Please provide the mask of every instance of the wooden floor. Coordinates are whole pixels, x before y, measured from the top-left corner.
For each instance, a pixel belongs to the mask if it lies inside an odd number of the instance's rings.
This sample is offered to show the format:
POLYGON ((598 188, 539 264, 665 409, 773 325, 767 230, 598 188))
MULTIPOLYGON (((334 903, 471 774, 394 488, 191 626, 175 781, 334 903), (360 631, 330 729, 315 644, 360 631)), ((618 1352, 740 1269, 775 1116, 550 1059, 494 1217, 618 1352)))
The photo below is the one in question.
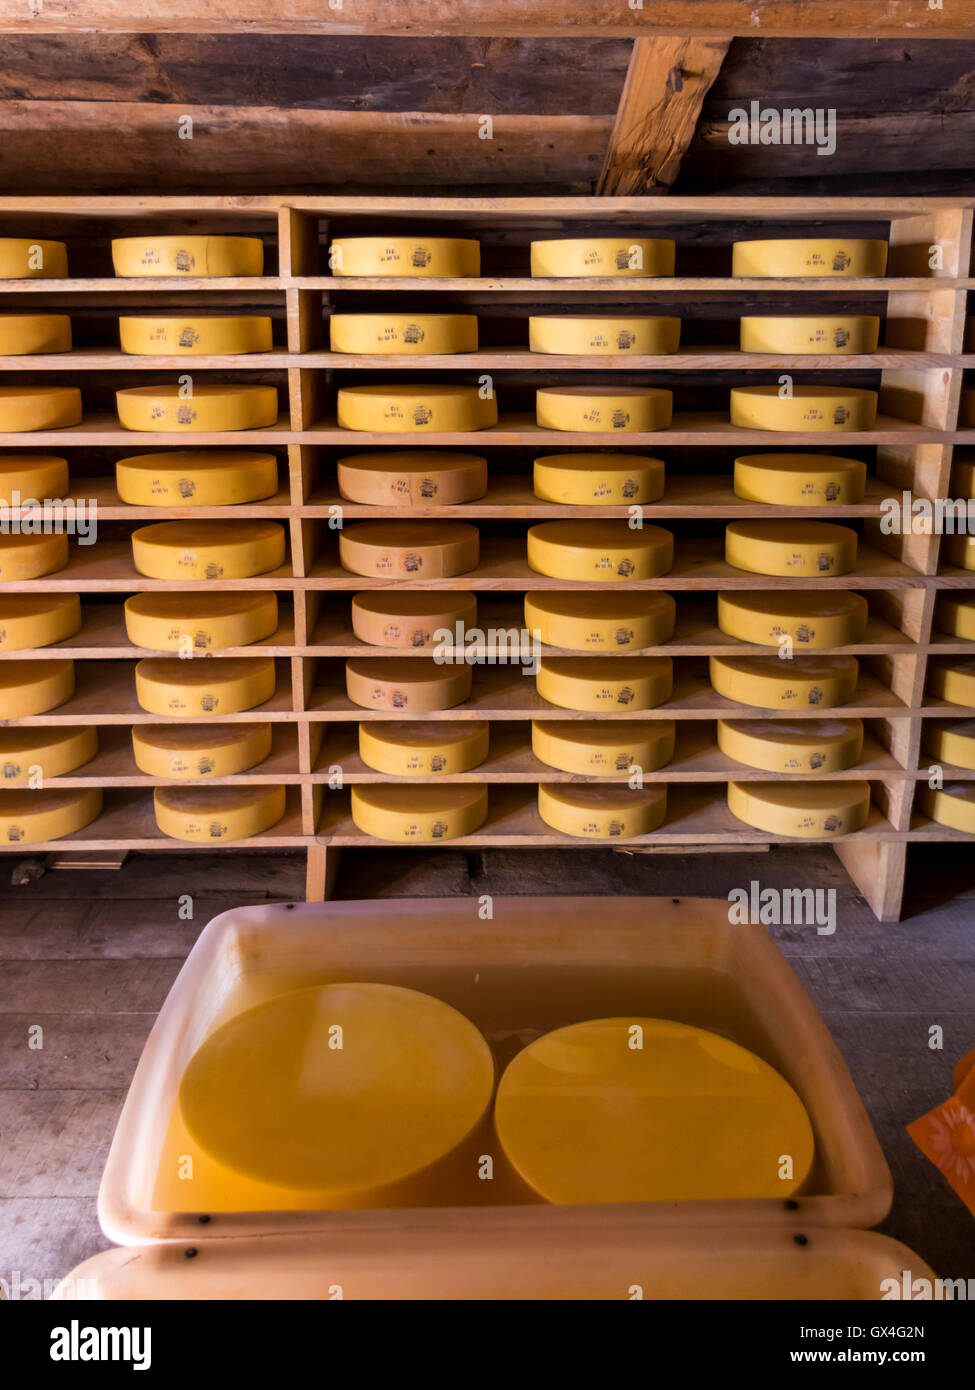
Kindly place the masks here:
MULTIPOLYGON (((276 899, 292 900, 303 895, 303 855, 248 856, 134 856, 117 872, 51 872, 25 887, 11 887, 12 857, 0 861, 0 1281, 56 1280, 82 1259, 109 1245, 98 1228, 94 1199, 121 1102, 153 1020, 201 926, 227 907, 276 899), (177 897, 193 896, 193 921, 179 919, 177 897), (29 1047, 30 1029, 43 1028, 43 1049, 29 1047)), ((828 850, 788 848, 762 855, 632 856, 594 850, 583 854, 494 850, 479 856, 443 850, 434 855, 346 851, 337 888, 338 897, 568 893, 721 895, 756 878, 765 886, 813 884, 838 889, 837 934, 819 937, 809 928, 776 928, 778 940, 824 1015, 854 1075, 894 1172, 897 1200, 884 1229, 913 1248, 944 1277, 975 1278, 975 1220, 905 1135, 904 1125, 949 1095, 952 1064, 975 1043, 975 873, 965 851, 945 845, 914 847, 909 867, 909 918, 899 925, 879 925, 828 850), (944 1028, 944 1052, 928 1050, 928 1030, 933 1023, 944 1028)))

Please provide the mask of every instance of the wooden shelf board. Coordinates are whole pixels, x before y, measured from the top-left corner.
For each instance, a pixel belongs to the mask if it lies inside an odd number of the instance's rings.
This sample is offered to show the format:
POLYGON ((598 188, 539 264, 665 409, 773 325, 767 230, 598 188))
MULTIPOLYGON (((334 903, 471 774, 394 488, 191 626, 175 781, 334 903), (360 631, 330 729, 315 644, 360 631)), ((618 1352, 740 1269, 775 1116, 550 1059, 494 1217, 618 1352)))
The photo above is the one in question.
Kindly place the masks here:
MULTIPOLYGON (((731 293, 780 292, 787 294, 797 291, 832 292, 849 295, 867 292, 882 295, 898 291, 929 292, 938 289, 964 288, 973 281, 952 277, 804 277, 782 278, 715 276, 625 277, 558 277, 500 276, 427 278, 421 277, 362 277, 321 275, 292 277, 287 283, 301 289, 377 293, 438 293, 478 292, 550 295, 559 300, 567 294, 604 293, 627 299, 633 295, 679 294, 700 291, 731 293)), ((668 197, 668 209, 674 201, 668 197)))
MULTIPOLYGON (((172 277, 80 277, 33 279, 0 279, 0 293, 51 295, 55 297, 79 293, 169 294, 174 292, 271 291, 282 291, 296 282, 286 277, 274 276, 233 277, 202 277, 176 276, 172 277)), ((196 202, 190 195, 183 203, 196 202)), ((9 208, 5 198, 5 211, 9 208)))

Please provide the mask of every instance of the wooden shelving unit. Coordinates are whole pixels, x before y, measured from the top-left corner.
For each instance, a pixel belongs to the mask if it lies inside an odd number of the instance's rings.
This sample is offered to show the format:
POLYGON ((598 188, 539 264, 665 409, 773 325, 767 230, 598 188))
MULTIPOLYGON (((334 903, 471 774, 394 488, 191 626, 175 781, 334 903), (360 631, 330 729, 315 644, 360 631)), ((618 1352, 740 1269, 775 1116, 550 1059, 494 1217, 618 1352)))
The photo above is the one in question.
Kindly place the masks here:
MULTIPOLYGON (((926 718, 975 714, 924 696, 929 657, 969 652, 972 645, 945 637, 933 625, 938 591, 975 588, 971 574, 939 563, 939 536, 884 534, 881 502, 907 488, 922 497, 949 496, 953 447, 975 444, 975 429, 957 428, 963 372, 975 362, 963 349, 972 252, 972 200, 661 198, 477 199, 218 197, 23 198, 5 200, 0 233, 67 240, 73 279, 0 282, 0 311, 57 310, 72 314, 76 348, 71 354, 0 358, 9 380, 63 379, 82 386, 85 420, 76 429, 0 435, 0 449, 66 453, 75 496, 96 500, 102 532, 94 546, 73 541, 67 569, 4 591, 77 591, 83 596, 83 630, 68 642, 4 659, 77 658, 77 692, 70 702, 28 724, 97 723, 102 742, 96 759, 59 784, 106 787, 104 814, 84 832, 41 849, 188 849, 160 834, 152 818, 151 779, 135 769, 127 730, 135 723, 164 722, 136 705, 132 666, 147 653, 128 644, 120 611, 123 597, 135 591, 200 587, 146 579, 133 568, 128 537, 134 526, 166 516, 257 516, 280 519, 290 532, 287 563, 273 574, 212 587, 275 590, 281 602, 280 628, 270 639, 232 654, 275 656, 279 680, 272 700, 232 721, 270 720, 275 735, 269 759, 234 781, 287 785, 287 815, 271 832, 232 847, 306 848, 310 898, 328 893, 342 846, 383 846, 356 831, 349 814, 347 785, 385 779, 360 763, 355 722, 397 715, 360 710, 344 695, 343 660, 371 651, 351 634, 350 595, 389 584, 348 574, 339 565, 335 518, 464 516, 482 528, 482 555, 474 572, 424 587, 476 591, 482 629, 522 627, 520 597, 525 591, 588 586, 535 575, 526 565, 524 532, 536 519, 627 514, 625 509, 553 506, 532 496, 529 464, 536 453, 610 445, 664 457, 667 491, 643 515, 676 531, 675 564, 669 575, 631 587, 672 591, 679 607, 675 636, 655 652, 675 657, 674 697, 659 709, 609 718, 678 719, 676 757, 650 779, 670 784, 668 818, 661 829, 628 845, 667 848, 774 843, 729 815, 724 796, 727 780, 768 780, 768 775, 732 763, 715 746, 715 718, 770 715, 723 700, 708 686, 707 654, 756 650, 719 633, 713 596, 718 589, 835 587, 863 592, 872 610, 866 637, 852 649, 862 663, 856 698, 839 712, 867 721, 863 763, 841 777, 867 777, 875 795, 865 829, 831 844, 880 918, 899 916, 908 843, 966 838, 928 821, 915 806, 915 789, 925 778, 921 729, 926 718), (280 461, 278 495, 246 507, 165 510, 121 505, 113 486, 114 461, 127 455, 187 444, 273 447, 280 461), (401 436, 339 430, 333 420, 337 385, 419 374, 473 380, 491 374, 501 407, 498 426, 472 434, 401 436), (464 506, 390 511, 340 501, 334 464, 343 452, 402 445, 460 447, 489 456, 487 496, 464 506), (113 390, 187 371, 214 379, 272 382, 280 389, 278 425, 241 434, 137 434, 118 427, 113 390), (789 515, 844 520, 862 533, 856 572, 823 580, 765 579, 730 568, 723 560, 721 528, 728 519, 789 515), (729 425, 727 388, 781 373, 873 385, 882 393, 877 427, 866 433, 773 434, 729 425), (863 456, 870 474, 865 503, 850 508, 778 508, 737 499, 731 488, 731 461, 742 448, 773 450, 796 445, 863 456), (672 429, 647 435, 579 435, 539 429, 530 408, 534 387, 587 374, 673 386, 676 410, 672 429), (405 309, 465 307, 483 321, 482 350, 454 357, 345 356, 328 351, 327 318, 334 309, 363 310, 395 300, 405 309), (730 278, 730 245, 741 236, 775 235, 776 227, 802 235, 850 229, 891 239, 888 278, 773 281, 730 278), (109 240, 140 231, 233 231, 264 238, 268 275, 253 279, 114 280, 109 240), (480 238, 485 275, 463 280, 338 279, 325 273, 330 236, 409 228, 480 238), (609 312, 628 305, 684 317, 684 342, 674 357, 551 357, 527 351, 527 315, 560 307, 609 312), (117 315, 173 307, 271 313, 274 351, 247 357, 128 357, 117 348, 117 315), (618 229, 676 237, 680 275, 668 279, 536 281, 527 276, 531 238, 618 229), (856 357, 775 357, 740 353, 732 327, 759 303, 763 312, 874 312, 886 319, 879 352, 856 357), (341 767, 343 790, 328 785, 341 767)), ((492 751, 484 765, 459 779, 490 783, 491 812, 480 832, 449 844, 587 849, 593 843, 557 835, 538 818, 533 789, 537 782, 575 780, 537 762, 530 749, 530 719, 587 717, 546 705, 516 666, 477 664, 471 701, 436 718, 492 720, 492 751)))

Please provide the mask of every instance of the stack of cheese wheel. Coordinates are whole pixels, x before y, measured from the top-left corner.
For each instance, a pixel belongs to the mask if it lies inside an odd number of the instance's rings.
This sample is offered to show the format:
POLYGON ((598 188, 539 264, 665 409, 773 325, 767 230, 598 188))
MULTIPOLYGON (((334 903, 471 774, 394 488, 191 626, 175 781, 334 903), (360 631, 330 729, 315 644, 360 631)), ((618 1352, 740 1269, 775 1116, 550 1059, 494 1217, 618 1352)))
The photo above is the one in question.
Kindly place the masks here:
POLYGON ((0 432, 21 433, 69 428, 82 423, 82 400, 79 388, 70 386, 17 385, 13 386, 0 386, 0 432))
POLYGON ((816 781, 798 785, 788 782, 728 782, 728 805, 732 814, 753 828, 775 835, 799 838, 831 838, 852 833, 866 826, 870 808, 870 784, 865 781, 816 781))
POLYGON ((746 240, 733 243, 732 275, 736 277, 767 278, 844 277, 882 277, 886 269, 888 245, 883 240, 834 237, 830 238, 801 238, 770 240, 746 240))
POLYGON ((480 246, 476 240, 436 236, 399 235, 378 237, 341 237, 332 239, 329 258, 332 275, 344 277, 431 278, 477 278, 480 274, 480 246))
POLYGON ((842 456, 791 453, 762 455, 747 455, 736 458, 734 464, 734 490, 737 497, 772 505, 795 506, 851 505, 863 502, 867 470, 863 461, 842 456))
POLYGON ((782 395, 778 384, 735 387, 730 394, 731 424, 748 429, 788 432, 825 431, 866 431, 875 428, 878 396, 876 391, 861 388, 795 384, 788 395, 782 395))
POLYGON ((722 753, 739 763, 768 772, 795 774, 834 773, 856 766, 861 760, 863 747, 863 725, 860 719, 805 719, 798 721, 747 719, 745 720, 717 720, 717 743, 722 753))
POLYGON ((278 467, 275 455, 258 451, 223 449, 191 449, 134 456, 119 460, 116 465, 116 486, 121 501, 134 506, 179 507, 239 505, 274 496, 278 490, 278 467))
POLYGON ((662 824, 666 816, 667 800, 666 783, 633 789, 627 784, 600 783, 580 784, 543 784, 538 785, 538 811, 543 822, 562 834, 574 837, 603 840, 630 839, 650 833, 662 824))
POLYGON ((740 345, 743 352, 789 355, 819 354, 828 355, 870 354, 877 350, 880 320, 877 316, 831 315, 803 316, 776 315, 772 316, 743 316, 740 321, 740 345))
POLYGON ((854 698, 858 676, 858 662, 854 656, 802 656, 783 661, 778 655, 741 656, 712 656, 708 659, 711 687, 725 698, 746 705, 767 709, 832 708, 846 703, 854 698))
POLYGON ((132 431, 198 433, 251 430, 275 425, 278 418, 278 394, 275 386, 230 384, 195 384, 190 395, 179 385, 126 388, 116 392, 118 416, 121 426, 132 431))
POLYGON ((68 278, 67 245, 63 242, 29 238, 2 237, 0 241, 0 280, 19 279, 68 278))
POLYGON ((661 576, 669 571, 673 563, 673 534, 662 527, 648 525, 632 530, 624 520, 567 520, 540 523, 530 528, 527 537, 527 557, 529 566, 537 572, 551 578, 603 582, 637 581, 661 576))
POLYGON ((538 694, 550 704, 566 709, 595 713, 656 708, 670 698, 673 688, 673 664, 670 658, 635 656, 625 658, 584 656, 580 657, 544 657, 539 661, 536 682, 538 694))
POLYGON ((475 352, 478 346, 478 321, 475 315, 448 313, 335 313, 329 318, 330 348, 335 353, 370 355, 439 355, 475 352))
POLYGON ((151 578, 185 580, 224 580, 251 577, 277 569, 284 564, 286 547, 284 528, 280 523, 260 520, 221 520, 162 522, 139 528, 132 535, 133 562, 139 573, 151 578))
POLYGON ((675 724, 669 720, 640 721, 622 720, 608 722, 588 721, 559 721, 546 719, 532 721, 532 753, 545 765, 561 771, 588 777, 628 777, 635 771, 652 772, 667 764, 673 756, 675 741, 675 724))
POLYGON ((572 432, 603 433, 641 433, 669 428, 672 422, 673 392, 657 388, 600 387, 588 385, 539 388, 536 393, 536 423, 543 428, 572 432))
POLYGON ((927 684, 929 694, 956 705, 975 707, 975 658, 954 658, 930 663, 927 684))
POLYGON ((665 355, 675 353, 679 346, 681 323, 680 318, 634 316, 609 318, 598 317, 530 316, 529 321, 529 347, 532 352, 569 355, 665 355))
POLYGON ((68 701, 75 692, 75 673, 73 661, 65 659, 0 661, 0 720, 18 719, 44 714, 68 701))
POLYGON ((265 639, 276 631, 278 624, 278 597, 272 592, 249 593, 218 592, 214 593, 143 593, 128 598, 124 605, 125 626, 129 640, 134 646, 156 651, 176 651, 186 656, 246 646, 265 639))
POLYGON ((80 600, 78 594, 7 594, 0 587, 0 652, 39 648, 65 641, 80 630, 82 623, 80 600))
POLYGON ((856 567, 857 533, 850 528, 827 522, 798 520, 751 520, 731 523, 725 529, 725 557, 728 564, 742 570, 772 576, 824 577, 848 573, 856 567))
POLYGON ((339 458, 336 467, 339 495, 347 500, 368 505, 414 508, 428 506, 456 505, 482 497, 488 488, 487 458, 473 454, 445 451, 411 450, 360 454, 339 458))
POLYGON ((844 646, 863 641, 868 614, 868 604, 861 595, 847 591, 797 592, 771 590, 747 593, 733 591, 719 592, 717 600, 718 626, 723 633, 748 643, 783 647, 787 642, 808 650, 819 650, 844 646))
POLYGON ((175 317, 159 316, 122 316, 119 321, 121 349, 124 353, 134 355, 222 355, 231 356, 272 351, 272 323, 270 317, 257 315, 208 315, 175 317))
POLYGON ((483 823, 488 813, 487 786, 468 783, 446 783, 437 785, 373 784, 353 785, 351 789, 351 814, 355 826, 365 834, 382 840, 405 843, 442 842, 474 833, 483 823))
POLYGON ((372 646, 415 649, 440 645, 443 641, 443 634, 449 632, 452 637, 451 645, 465 647, 467 631, 475 626, 477 613, 476 600, 472 594, 444 592, 381 591, 356 595, 352 600, 351 613, 353 632, 360 641, 372 646))
POLYGON ((186 235, 180 234, 118 238, 112 241, 112 256, 115 273, 119 278, 142 277, 247 277, 262 275, 264 262, 263 243, 259 238, 222 235, 186 235))
POLYGON ((339 388, 337 395, 337 420, 340 428, 378 433, 425 434, 475 431, 496 425, 498 420, 497 399, 493 392, 483 396, 477 386, 434 384, 414 384, 365 385, 339 388))
POLYGON ((937 599, 935 613, 935 626, 944 633, 966 640, 975 640, 975 594, 962 593, 960 594, 940 594, 937 599))
POLYGON ((67 565, 69 557, 68 536, 56 532, 35 534, 30 532, 13 531, 0 534, 0 584, 35 579, 61 570, 67 565))
POLYGON ((421 714, 451 708, 463 702, 470 696, 472 685, 472 669, 463 658, 456 664, 439 663, 429 658, 394 657, 390 658, 351 658, 346 663, 346 688, 349 699, 362 708, 421 714))
POLYGON ((0 780, 4 786, 28 784, 37 777, 43 782, 71 773, 90 761, 98 751, 97 730, 91 725, 79 726, 72 725, 61 728, 13 727, 0 729, 0 780))
POLYGON ((135 725, 132 729, 133 756, 139 770, 150 776, 184 780, 228 777, 256 766, 269 756, 272 743, 272 726, 267 722, 252 724, 209 724, 135 725))
POLYGON ((526 594, 524 608, 526 628, 547 646, 578 651, 608 652, 634 650, 661 645, 669 640, 673 633, 676 615, 676 603, 669 593, 653 593, 553 591, 526 594))
POLYGON ((245 786, 219 786, 157 787, 154 791, 154 808, 157 825, 164 834, 173 838, 194 843, 219 843, 256 837, 279 822, 286 812, 286 791, 283 786, 249 785, 245 786))
POLYGON ((923 745, 925 750, 934 760, 975 772, 975 719, 961 719, 940 721, 923 721, 923 745))
POLYGON ((611 237, 570 238, 533 241, 530 247, 531 275, 537 278, 612 278, 673 276, 675 261, 675 241, 626 235, 611 237))
POLYGON ((560 504, 577 505, 632 506, 656 501, 663 495, 665 466, 662 460, 646 456, 615 453, 568 453, 542 456, 535 459, 533 465, 533 489, 536 497, 560 504))
POLYGON ((485 721, 441 722, 362 722, 359 726, 358 746, 360 757, 367 767, 388 775, 406 777, 449 776, 468 772, 482 764, 489 752, 490 725, 485 721))
POLYGON ((77 833, 96 819, 102 810, 102 790, 97 787, 79 789, 25 789, 0 791, 0 842, 9 845, 39 845, 77 833))
POLYGON ((141 708, 152 714, 177 718, 221 717, 249 710, 263 704, 274 695, 276 680, 274 658, 221 658, 210 661, 185 660, 178 658, 147 658, 137 663, 135 670, 136 696, 141 708))
POLYGON ((934 821, 946 827, 968 834, 975 834, 975 781, 947 783, 940 789, 922 789, 921 806, 934 821))
POLYGON ((72 347, 71 318, 62 314, 0 314, 0 356, 13 356, 70 352, 72 347))
POLYGON ((339 534, 339 551, 341 566, 353 573, 367 577, 412 578, 418 581, 451 577, 468 572, 477 567, 479 556, 479 533, 476 527, 464 522, 450 521, 426 521, 365 521, 343 527, 339 534))

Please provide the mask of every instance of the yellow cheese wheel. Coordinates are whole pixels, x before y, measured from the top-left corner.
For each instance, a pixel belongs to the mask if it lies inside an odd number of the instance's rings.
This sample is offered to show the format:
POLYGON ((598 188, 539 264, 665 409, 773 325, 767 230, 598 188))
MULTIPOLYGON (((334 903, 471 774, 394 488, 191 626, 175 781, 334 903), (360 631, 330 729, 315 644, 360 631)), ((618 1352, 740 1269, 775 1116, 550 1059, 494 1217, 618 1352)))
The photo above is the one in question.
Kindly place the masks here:
POLYGON ((675 317, 597 317, 529 316, 529 347, 532 352, 571 355, 641 355, 673 354, 678 350, 682 320, 675 317))
POLYGON ((133 757, 138 769, 149 776, 182 779, 223 778, 255 767, 271 754, 272 728, 269 723, 252 724, 170 725, 137 725, 132 728, 133 757))
POLYGON ((59 353, 70 352, 72 347, 71 322, 69 316, 61 314, 5 314, 0 314, 0 355, 27 355, 41 353, 59 353))
POLYGON ((68 639, 80 630, 82 623, 80 600, 78 594, 8 594, 0 592, 0 652, 44 647, 68 639))
POLYGON ((116 465, 116 486, 121 501, 136 506, 173 507, 240 505, 274 496, 278 490, 278 465, 275 455, 265 452, 216 448, 179 450, 132 456, 118 461, 116 465))
POLYGON ((230 715, 261 705, 274 694, 276 680, 274 659, 270 658, 223 658, 200 662, 178 658, 149 658, 138 662, 135 668, 136 697, 141 708, 152 714, 189 718, 230 715))
POLYGON ((233 841, 256 836, 276 825, 285 814, 286 792, 283 786, 248 785, 244 786, 219 786, 156 787, 153 795, 156 824, 163 834, 176 839, 197 843, 211 843, 233 841))
POLYGON ((487 459, 481 456, 449 451, 412 450, 366 453, 340 458, 335 465, 340 496, 348 500, 369 505, 413 507, 460 504, 484 496, 488 482, 487 459))
POLYGON ((671 697, 673 686, 673 664, 670 658, 633 656, 624 658, 587 657, 545 657, 539 661, 536 682, 538 694, 551 704, 568 709, 590 712, 605 712, 655 708, 671 697))
POLYGON ((354 785, 351 789, 351 814, 356 827, 365 834, 388 841, 410 843, 445 841, 472 834, 482 825, 488 814, 488 794, 486 786, 475 784, 404 785, 400 784, 354 785))
POLYGON ((856 567, 857 533, 850 528, 832 523, 800 520, 750 520, 730 523, 725 531, 725 557, 728 564, 749 572, 775 576, 800 576, 822 577, 847 573, 856 567))
POLYGON ((975 720, 930 721, 926 720, 922 722, 924 750, 937 762, 943 762, 969 770, 975 770, 975 720))
POLYGON ((433 355, 475 352, 478 346, 478 323, 476 315, 423 313, 417 314, 393 313, 333 313, 329 320, 330 345, 332 352, 367 355, 384 354, 433 355))
POLYGON ((77 387, 59 386, 0 386, 0 431, 16 433, 69 428, 82 422, 82 407, 81 392, 77 387))
POLYGON ((259 238, 221 235, 178 235, 141 236, 112 239, 112 256, 116 277, 235 277, 258 276, 262 274, 264 263, 263 243, 259 238))
POLYGON ((0 584, 37 578, 59 571, 67 565, 69 557, 68 537, 63 534, 29 534, 14 532, 0 535, 0 584))
POLYGON ((486 721, 444 722, 364 722, 360 723, 358 743, 360 757, 367 766, 382 773, 398 776, 452 775, 467 772, 479 766, 488 755, 490 727, 486 721))
POLYGON ((418 648, 437 645, 436 633, 448 630, 455 635, 459 629, 464 634, 476 624, 477 609, 475 597, 470 594, 402 591, 356 594, 351 603, 352 628, 356 637, 369 645, 399 648, 418 648))
POLYGON ((971 571, 975 569, 975 535, 962 534, 946 536, 944 541, 943 552, 945 562, 951 565, 971 571))
POLYGON ((971 834, 975 833, 975 782, 949 783, 939 790, 923 789, 921 799, 921 806, 934 821, 949 828, 971 834))
POLYGON ((644 721, 544 721, 532 721, 532 753, 543 763, 564 772, 590 777, 627 777, 634 767, 648 773, 658 769, 672 760, 675 743, 675 724, 668 720, 644 721))
POLYGON ((661 645, 673 635, 677 605, 669 593, 594 593, 570 591, 526 593, 524 606, 526 627, 531 632, 537 632, 542 643, 548 646, 580 651, 623 651, 661 645))
POLYGON ((412 236, 342 237, 331 240, 330 265, 334 276, 437 278, 471 278, 480 276, 480 245, 476 240, 444 237, 412 236))
POLYGON ((740 345, 743 352, 782 354, 824 354, 835 355, 868 354, 877 352, 880 317, 861 315, 825 315, 807 316, 775 315, 771 316, 743 316, 740 321, 740 345))
POLYGON ((139 528, 132 533, 133 562, 139 573, 153 578, 183 580, 212 580, 251 577, 277 569, 284 563, 286 550, 285 531, 281 523, 253 519, 221 520, 166 521, 139 528))
POLYGON ((885 275, 888 247, 886 242, 878 239, 845 238, 796 238, 772 240, 746 240, 733 243, 732 275, 736 277, 783 278, 808 277, 876 277, 885 275))
POLYGON ((667 788, 662 784, 636 789, 623 785, 597 783, 585 785, 540 784, 538 788, 538 808, 540 817, 546 824, 563 834, 575 837, 598 839, 626 839, 647 834, 658 828, 666 818, 667 788))
POLYGON ((863 723, 858 719, 788 720, 717 720, 717 740, 719 749, 727 756, 742 764, 765 771, 791 774, 834 773, 857 765, 861 761, 863 745, 863 723))
POLYGON ((4 786, 30 783, 37 774, 44 781, 73 772, 88 762, 98 751, 97 729, 89 725, 57 728, 15 727, 0 729, 0 780, 4 786))
POLYGON ((275 633, 278 623, 278 600, 273 592, 248 593, 228 592, 206 593, 178 593, 139 593, 127 599, 124 605, 125 626, 129 641, 135 646, 158 651, 181 651, 185 654, 204 653, 255 643, 275 633))
POLYGON ((557 1204, 782 1199, 802 1189, 811 1169, 816 1148, 812 1126, 800 1098, 784 1078, 758 1056, 724 1036, 671 1020, 627 1016, 589 1020, 559 1028, 528 1043, 508 1065, 497 1090, 495 1118, 500 1145, 516 1170, 541 1199, 557 1204), (783 1154, 793 1161, 788 1177, 783 1178, 783 1154))
POLYGON ((673 534, 660 526, 645 525, 640 529, 631 529, 625 520, 566 520, 540 523, 530 528, 527 535, 527 560, 532 569, 548 577, 572 580, 610 582, 643 580, 666 574, 673 564, 673 534))
POLYGON ((966 640, 975 640, 975 594, 940 594, 936 600, 935 619, 935 627, 942 632, 966 640))
POLYGON ((339 533, 339 555, 342 566, 350 572, 365 576, 414 578, 418 581, 456 576, 476 568, 479 557, 479 532, 475 526, 455 521, 393 521, 364 521, 344 527, 339 533))
POLYGON ((0 279, 64 278, 68 276, 67 248, 64 242, 26 238, 2 237, 0 241, 0 279))
POLYGON ((0 455, 0 500, 9 506, 23 505, 25 500, 64 499, 69 489, 69 473, 66 459, 54 456, 22 454, 0 455))
POLYGON ((76 833, 95 820, 102 810, 102 792, 99 787, 82 789, 0 791, 0 842, 8 844, 40 844, 76 833))
POLYGON ((817 781, 800 784, 789 782, 728 782, 728 806, 733 815, 754 828, 776 835, 800 838, 824 838, 845 835, 861 829, 867 824, 870 808, 870 785, 867 781, 817 781))
POLYGON ((234 355, 272 351, 272 322, 270 316, 254 315, 209 315, 205 316, 122 316, 119 321, 121 350, 125 353, 135 355, 234 355))
POLYGON ((769 504, 789 506, 805 505, 816 506, 831 504, 849 505, 863 502, 867 472, 866 464, 859 460, 840 456, 790 453, 740 456, 734 462, 734 491, 738 497, 769 504))
POLYGON ((175 385, 127 388, 116 392, 119 421, 123 427, 134 431, 167 432, 237 431, 273 426, 278 420, 278 394, 275 386, 226 384, 214 385, 196 384, 191 396, 181 395, 182 387, 175 385))
POLYGON ((427 433, 475 431, 498 424, 497 396, 481 397, 477 386, 433 384, 387 384, 344 387, 337 392, 337 421, 341 428, 382 433, 427 433))
POLYGON ((403 657, 399 658, 354 658, 346 661, 346 684, 348 697, 360 707, 388 710, 401 710, 418 713, 448 709, 461 703, 470 696, 472 685, 471 666, 439 664, 431 659, 403 657))
POLYGON ((557 278, 673 276, 675 261, 675 241, 623 235, 614 237, 570 238, 532 241, 530 251, 532 276, 557 278))
POLYGON ((653 388, 600 387, 587 385, 541 388, 536 391, 536 419, 540 427, 558 430, 580 432, 637 433, 668 429, 672 422, 673 393, 668 390, 653 388))
POLYGON ((975 659, 953 659, 948 662, 933 662, 929 665, 927 684, 929 694, 954 704, 964 706, 975 706, 975 659))
POLYGON ((791 638, 795 646, 808 650, 838 647, 863 641, 869 609, 866 600, 859 594, 843 591, 821 592, 796 592, 771 590, 753 593, 719 592, 717 598, 718 626, 722 632, 746 642, 778 647, 784 637, 791 638))
POLYGON ((793 385, 791 396, 781 396, 778 384, 735 387, 730 392, 730 422, 738 427, 776 431, 860 431, 873 429, 876 421, 878 395, 876 391, 858 388, 811 385, 793 385))
POLYGON ((36 661, 26 660, 0 662, 0 719, 24 718, 46 713, 70 699, 75 689, 74 661, 63 659, 45 659, 36 661))
POLYGON ((611 505, 622 506, 654 502, 663 495, 665 466, 662 460, 646 456, 611 453, 571 453, 558 455, 547 455, 536 458, 533 464, 533 487, 535 495, 541 499, 563 504, 611 505))
MULTIPOLYGON (((952 468, 951 483, 953 496, 970 500, 975 498, 975 459, 971 450, 955 448, 952 468)), ((975 319, 969 322, 975 323, 975 319)))
POLYGON ((854 698, 859 670, 857 659, 851 656, 801 657, 783 661, 778 655, 736 657, 714 656, 709 658, 709 672, 712 688, 725 698, 760 708, 829 708, 843 704, 854 698))

